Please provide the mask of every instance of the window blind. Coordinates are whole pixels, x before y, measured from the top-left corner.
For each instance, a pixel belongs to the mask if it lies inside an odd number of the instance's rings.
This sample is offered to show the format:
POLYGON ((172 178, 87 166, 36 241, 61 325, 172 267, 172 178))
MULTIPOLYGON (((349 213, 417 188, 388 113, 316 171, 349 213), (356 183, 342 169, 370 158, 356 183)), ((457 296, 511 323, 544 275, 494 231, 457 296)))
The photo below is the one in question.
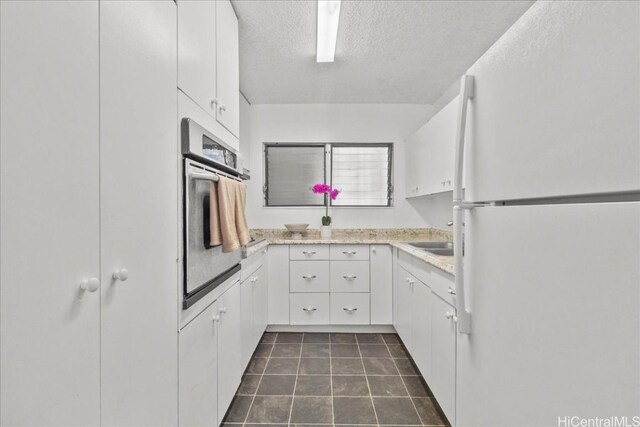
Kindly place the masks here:
POLYGON ((325 145, 265 145, 265 196, 266 206, 322 206, 323 198, 312 193, 311 189, 314 184, 325 182, 325 145))
POLYGON ((391 144, 373 145, 360 144, 348 145, 341 144, 331 146, 331 167, 332 187, 340 189, 342 194, 331 204, 335 206, 391 206, 391 144))

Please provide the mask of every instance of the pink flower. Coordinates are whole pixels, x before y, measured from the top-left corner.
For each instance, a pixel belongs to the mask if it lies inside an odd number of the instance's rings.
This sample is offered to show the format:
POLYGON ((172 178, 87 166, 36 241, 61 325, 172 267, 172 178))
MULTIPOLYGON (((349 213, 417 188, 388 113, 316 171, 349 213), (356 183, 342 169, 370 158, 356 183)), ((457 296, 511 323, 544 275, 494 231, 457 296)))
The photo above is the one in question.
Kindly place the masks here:
POLYGON ((333 189, 329 192, 331 199, 332 200, 336 200, 340 192, 341 191, 337 189, 333 189))
POLYGON ((331 191, 331 187, 327 184, 321 183, 319 183, 314 185, 312 189, 313 193, 318 194, 325 194, 330 192, 331 191))

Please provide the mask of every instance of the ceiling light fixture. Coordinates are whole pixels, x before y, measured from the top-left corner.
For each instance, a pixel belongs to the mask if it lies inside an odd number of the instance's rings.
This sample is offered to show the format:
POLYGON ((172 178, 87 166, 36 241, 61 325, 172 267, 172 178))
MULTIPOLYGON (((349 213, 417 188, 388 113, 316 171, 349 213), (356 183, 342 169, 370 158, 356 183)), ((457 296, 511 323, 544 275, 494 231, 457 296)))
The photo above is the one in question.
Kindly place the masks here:
POLYGON ((318 0, 317 23, 317 62, 334 62, 340 11, 341 0, 318 0))

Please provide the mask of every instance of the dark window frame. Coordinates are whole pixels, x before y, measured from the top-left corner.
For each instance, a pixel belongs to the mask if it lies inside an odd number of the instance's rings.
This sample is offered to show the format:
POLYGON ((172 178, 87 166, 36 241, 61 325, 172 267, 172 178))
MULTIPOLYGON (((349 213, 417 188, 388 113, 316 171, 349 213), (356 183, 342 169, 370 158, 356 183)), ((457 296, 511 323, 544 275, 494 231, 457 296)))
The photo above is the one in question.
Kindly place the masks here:
POLYGON ((388 151, 387 172, 387 204, 371 205, 334 205, 330 200, 330 206, 334 208, 392 208, 394 200, 394 186, 393 182, 394 162, 394 142, 382 143, 272 143, 263 143, 264 160, 263 183, 263 207, 274 208, 285 208, 289 207, 302 208, 315 208, 324 206, 324 199, 319 197, 319 204, 301 204, 279 205, 269 205, 268 192, 269 187, 268 176, 269 167, 268 152, 268 147, 324 147, 325 152, 323 165, 324 173, 324 181, 333 186, 333 147, 387 147, 388 151))

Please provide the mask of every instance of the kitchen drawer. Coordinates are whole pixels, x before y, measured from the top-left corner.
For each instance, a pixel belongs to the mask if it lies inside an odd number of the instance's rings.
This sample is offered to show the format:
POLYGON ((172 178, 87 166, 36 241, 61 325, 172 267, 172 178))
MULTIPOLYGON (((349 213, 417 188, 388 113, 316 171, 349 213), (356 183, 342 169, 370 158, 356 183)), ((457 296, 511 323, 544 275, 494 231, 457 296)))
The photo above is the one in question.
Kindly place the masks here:
POLYGON ((259 269, 262 265, 266 263, 267 248, 265 248, 255 253, 248 258, 241 260, 241 269, 240 273, 241 277, 241 282, 248 278, 259 269))
POLYGON ((408 273, 413 274, 412 260, 413 256, 408 253, 402 250, 398 250, 398 261, 399 265, 403 267, 408 273))
POLYGON ((330 268, 329 261, 290 261, 290 292, 329 292, 330 288, 330 268))
POLYGON ((369 260, 369 245, 331 245, 330 250, 330 260, 369 260))
POLYGON ((329 245, 290 245, 290 260, 329 260, 329 256, 330 252, 329 245))
POLYGON ((415 277, 429 286, 434 293, 451 305, 455 307, 456 302, 455 291, 455 280, 453 276, 431 265, 424 261, 415 258, 413 264, 415 277))
POLYGON ((331 293, 331 324, 345 325, 358 324, 370 324, 370 295, 367 293, 331 293))
POLYGON ((293 294, 290 294, 290 325, 297 325, 329 324, 330 318, 330 300, 329 293, 303 293, 293 294))
POLYGON ((331 261, 330 267, 331 287, 331 292, 370 292, 369 281, 369 261, 331 261))

